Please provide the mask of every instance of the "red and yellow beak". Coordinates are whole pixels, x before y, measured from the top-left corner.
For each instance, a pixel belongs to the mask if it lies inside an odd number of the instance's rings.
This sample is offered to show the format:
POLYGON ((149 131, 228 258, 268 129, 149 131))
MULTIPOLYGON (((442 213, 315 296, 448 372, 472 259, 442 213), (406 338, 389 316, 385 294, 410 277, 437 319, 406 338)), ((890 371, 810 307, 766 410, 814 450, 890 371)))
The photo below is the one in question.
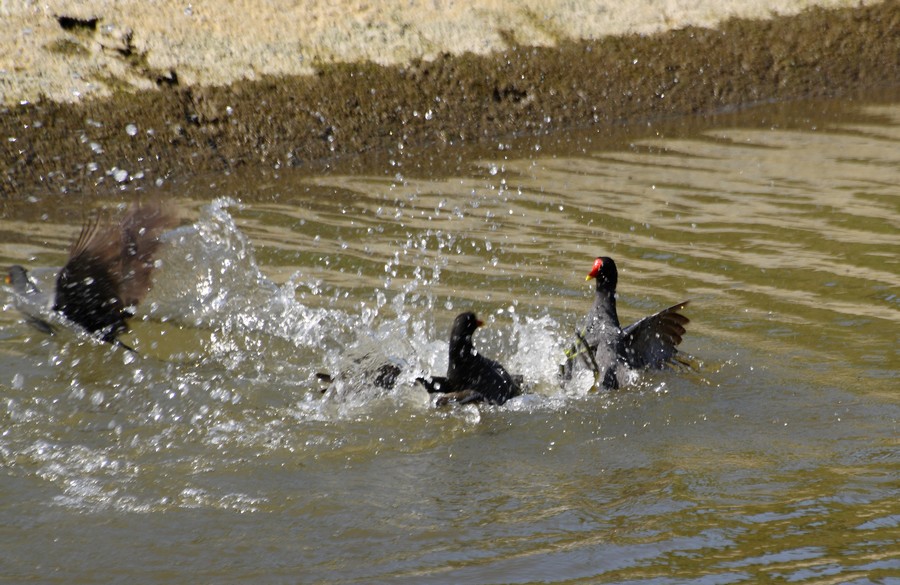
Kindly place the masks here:
POLYGON ((596 258, 591 270, 586 277, 586 280, 590 280, 596 278, 603 266, 603 262, 602 258, 596 258))

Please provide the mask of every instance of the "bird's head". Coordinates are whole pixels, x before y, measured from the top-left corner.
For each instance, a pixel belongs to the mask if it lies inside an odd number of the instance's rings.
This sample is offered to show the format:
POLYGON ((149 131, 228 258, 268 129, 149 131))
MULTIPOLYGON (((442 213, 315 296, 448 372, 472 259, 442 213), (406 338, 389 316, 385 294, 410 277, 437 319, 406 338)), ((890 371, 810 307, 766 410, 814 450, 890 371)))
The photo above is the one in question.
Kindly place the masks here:
POLYGON ((460 339, 470 337, 476 329, 484 324, 476 315, 474 312, 465 312, 458 315, 455 320, 452 330, 451 337, 455 337, 460 339))
POLYGON ((597 257, 595 260, 591 270, 586 276, 586 280, 597 279, 597 290, 606 290, 614 293, 617 283, 617 268, 615 262, 610 257, 597 257))

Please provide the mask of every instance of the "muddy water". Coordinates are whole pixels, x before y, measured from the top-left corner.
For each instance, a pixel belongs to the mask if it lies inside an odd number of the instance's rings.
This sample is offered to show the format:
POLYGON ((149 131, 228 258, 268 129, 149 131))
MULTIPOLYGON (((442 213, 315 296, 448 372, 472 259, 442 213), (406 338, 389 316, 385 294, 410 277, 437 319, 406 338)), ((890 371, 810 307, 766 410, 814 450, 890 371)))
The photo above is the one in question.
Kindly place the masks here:
MULTIPOLYGON (((622 132, 606 141, 594 134, 526 139, 455 163, 385 161, 384 171, 370 176, 210 176, 170 189, 186 219, 168 235, 153 289, 128 337, 138 356, 65 331, 47 339, 21 322, 8 291, 0 321, 2 574, 13 581, 67 582, 512 583, 539 582, 887 582, 900 576, 897 436, 900 317, 900 101, 859 99, 765 107, 697 124, 683 121, 622 132), (619 264, 619 313, 626 322, 687 298, 692 322, 682 348, 688 367, 643 376, 619 392, 595 393, 580 381, 562 390, 555 381, 563 346, 591 302, 584 276, 599 254, 614 256, 619 264), (479 348, 530 380, 530 391, 501 407, 436 408, 412 382, 416 375, 445 369, 447 328, 458 311, 476 309, 487 323, 475 336, 479 348), (396 389, 379 389, 366 376, 367 367, 387 361, 404 368, 396 389), (323 396, 315 373, 341 373, 323 396)), ((67 208, 32 202, 0 222, 2 261, 38 267, 36 277, 49 284, 78 228, 67 208)))

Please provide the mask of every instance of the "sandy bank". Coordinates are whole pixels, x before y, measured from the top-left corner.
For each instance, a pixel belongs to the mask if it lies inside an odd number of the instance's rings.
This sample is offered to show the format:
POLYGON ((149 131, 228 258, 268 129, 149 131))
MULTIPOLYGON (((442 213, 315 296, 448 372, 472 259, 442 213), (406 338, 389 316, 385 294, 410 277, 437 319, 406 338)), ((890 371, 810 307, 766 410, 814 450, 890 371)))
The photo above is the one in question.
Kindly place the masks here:
POLYGON ((327 63, 368 61, 381 65, 400 65, 415 59, 431 60, 443 54, 490 54, 517 46, 553 47, 567 41, 595 40, 609 36, 655 33, 690 26, 713 28, 729 18, 765 19, 775 15, 794 15, 814 5, 824 8, 850 7, 865 4, 850 0, 704 0, 660 2, 653 0, 586 0, 578 3, 561 0, 359 0, 344 1, 222 0, 161 1, 131 0, 48 0, 41 2, 0 2, 0 104, 14 104, 24 100, 79 101, 85 97, 107 96, 122 89, 152 89, 156 84, 177 81, 181 86, 226 85, 241 79, 258 79, 263 76, 310 75, 327 63))
MULTIPOLYGON (((615 18, 618 34, 609 37, 602 18, 589 19, 571 9, 566 21, 539 8, 543 3, 516 3, 516 11, 500 1, 487 3, 493 17, 454 2, 412 4, 420 13, 400 7, 376 14, 370 4, 359 3, 350 17, 339 18, 324 2, 307 15, 305 44, 299 45, 286 29, 305 18, 285 6, 277 18, 251 10, 256 3, 232 3, 233 13, 214 15, 211 2, 197 2, 181 7, 186 24, 203 18, 212 31, 209 48, 187 50, 170 40, 168 53, 152 40, 169 38, 152 27, 150 15, 136 21, 75 8, 104 3, 75 3, 66 10, 67 41, 56 45, 62 62, 107 60, 108 76, 93 82, 98 96, 71 103, 51 91, 0 111, 0 193, 4 198, 39 193, 105 192, 125 188, 149 188, 157 182, 198 172, 228 170, 246 165, 312 167, 341 165, 361 154, 399 152, 409 146, 453 143, 707 111, 766 100, 829 94, 856 88, 895 85, 900 81, 900 6, 896 1, 832 10, 817 8, 764 20, 732 19, 721 23, 708 12, 679 11, 678 3, 646 20, 615 18), (229 35, 244 22, 254 41, 253 49, 229 43, 229 35), (439 7, 469 23, 468 29, 430 7, 439 7), (470 38, 461 33, 475 26, 468 18, 488 26, 470 38), (713 24, 665 30, 677 16, 677 23, 713 24), (347 56, 370 59, 359 63, 334 61, 347 56)), ((25 53, 0 65, 0 70, 34 71, 25 53)), ((170 26, 190 45, 191 27, 174 21, 170 26)), ((62 30, 61 13, 43 8, 52 26, 62 30)))

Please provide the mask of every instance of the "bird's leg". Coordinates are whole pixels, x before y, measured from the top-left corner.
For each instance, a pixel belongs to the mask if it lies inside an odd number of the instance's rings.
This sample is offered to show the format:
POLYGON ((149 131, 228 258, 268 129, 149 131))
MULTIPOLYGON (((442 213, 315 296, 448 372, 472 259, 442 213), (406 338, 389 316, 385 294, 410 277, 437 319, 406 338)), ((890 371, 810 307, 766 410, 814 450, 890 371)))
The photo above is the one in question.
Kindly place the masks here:
POLYGON ((599 381, 601 375, 600 368, 596 361, 595 353, 585 339, 582 333, 576 330, 576 335, 579 341, 581 342, 585 349, 590 362, 589 364, 593 369, 595 376, 595 387, 597 381, 599 381))

